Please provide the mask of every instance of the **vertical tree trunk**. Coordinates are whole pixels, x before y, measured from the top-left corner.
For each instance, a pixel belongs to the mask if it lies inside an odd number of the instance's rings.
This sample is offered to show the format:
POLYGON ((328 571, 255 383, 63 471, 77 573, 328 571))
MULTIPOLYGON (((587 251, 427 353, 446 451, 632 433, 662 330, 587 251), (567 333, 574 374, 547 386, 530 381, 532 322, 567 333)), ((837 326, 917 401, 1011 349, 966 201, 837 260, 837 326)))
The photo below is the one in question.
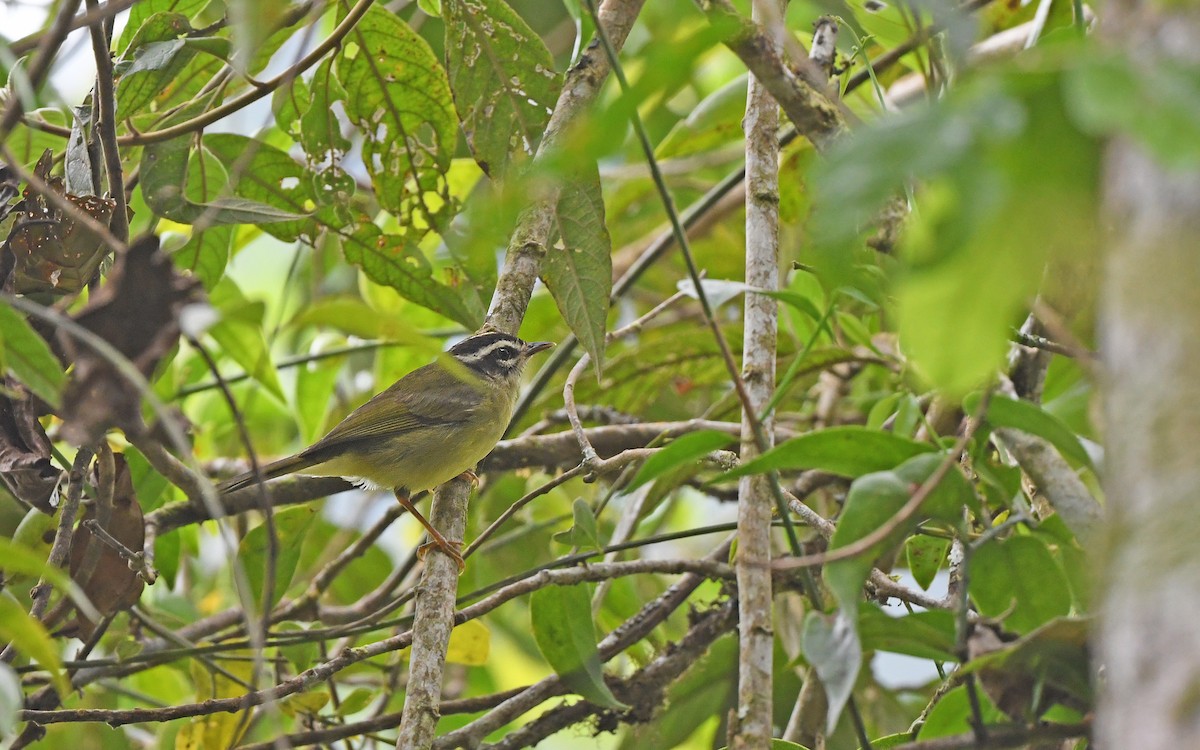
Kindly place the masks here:
MULTIPOLYGON (((773 503, 767 475, 744 476, 739 483, 737 574, 739 598, 739 671, 737 716, 731 724, 731 748, 766 748, 773 733, 772 668, 773 643, 770 533, 773 503)), ((746 139, 746 284, 765 289, 778 287, 778 105, 756 78, 750 75, 746 113, 743 123, 746 139)), ((753 408, 759 410, 769 402, 775 383, 777 312, 774 298, 749 292, 745 298, 743 357, 742 373, 753 408)), ((753 415, 743 415, 741 457, 746 461, 758 453, 752 422, 753 415)), ((761 22, 764 14, 759 2, 755 2, 754 17, 761 22)), ((764 423, 764 433, 771 436, 771 420, 764 423)))
MULTIPOLYGON (((1108 436, 1107 491, 1111 543, 1102 585, 1105 590, 1097 656, 1103 689, 1097 720, 1097 747, 1160 750, 1200 747, 1200 563, 1195 532, 1200 514, 1200 268, 1200 170, 1165 169, 1135 144, 1121 139, 1109 148, 1105 185, 1112 224, 1116 228, 1108 264, 1101 327, 1108 377, 1106 431, 1108 436)), ((1126 1, 1115 18, 1105 18, 1106 34, 1125 46, 1130 60, 1174 59, 1200 65, 1200 16, 1192 5, 1126 1)))

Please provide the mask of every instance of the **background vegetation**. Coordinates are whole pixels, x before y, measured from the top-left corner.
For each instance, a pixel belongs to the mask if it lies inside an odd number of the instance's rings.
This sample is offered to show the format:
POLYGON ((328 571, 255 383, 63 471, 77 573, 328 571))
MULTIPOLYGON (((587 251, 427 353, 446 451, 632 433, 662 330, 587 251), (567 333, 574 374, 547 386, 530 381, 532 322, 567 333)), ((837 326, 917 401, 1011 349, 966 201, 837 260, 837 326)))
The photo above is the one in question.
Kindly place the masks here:
MULTIPOLYGON (((1195 169, 1200 81, 1169 54, 1128 55, 1119 24, 1095 31, 1108 9, 1075 2, 835 2, 749 3, 607 0, 600 35, 587 0, 334 1, 62 0, 35 34, 7 42, 0 144, 2 394, 0 400, 1 503, 0 734, 9 747, 550 747, 831 747, 1087 747, 1092 730, 1104 454, 1095 327, 1100 248, 1117 222, 1101 198, 1122 176, 1103 156, 1114 136, 1166 171, 1195 169), (209 482, 308 444, 373 394, 482 325, 560 344, 530 381, 506 440, 484 461, 466 520, 467 567, 461 578, 440 554, 417 559, 420 529, 391 500, 334 479, 293 478, 219 498, 209 482), (778 101, 747 116, 748 78, 778 101)), ((458 485, 438 495, 435 522, 466 496, 458 485)))

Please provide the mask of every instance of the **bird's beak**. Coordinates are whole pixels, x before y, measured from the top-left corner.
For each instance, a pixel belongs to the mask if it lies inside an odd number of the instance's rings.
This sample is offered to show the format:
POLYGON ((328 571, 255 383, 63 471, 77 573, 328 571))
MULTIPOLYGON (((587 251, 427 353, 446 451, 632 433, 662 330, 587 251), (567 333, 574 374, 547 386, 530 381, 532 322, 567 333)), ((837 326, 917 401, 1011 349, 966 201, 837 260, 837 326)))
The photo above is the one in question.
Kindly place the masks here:
POLYGON ((526 356, 530 356, 537 353, 554 347, 555 346, 554 342, 544 342, 530 342, 526 345, 525 352, 526 356))

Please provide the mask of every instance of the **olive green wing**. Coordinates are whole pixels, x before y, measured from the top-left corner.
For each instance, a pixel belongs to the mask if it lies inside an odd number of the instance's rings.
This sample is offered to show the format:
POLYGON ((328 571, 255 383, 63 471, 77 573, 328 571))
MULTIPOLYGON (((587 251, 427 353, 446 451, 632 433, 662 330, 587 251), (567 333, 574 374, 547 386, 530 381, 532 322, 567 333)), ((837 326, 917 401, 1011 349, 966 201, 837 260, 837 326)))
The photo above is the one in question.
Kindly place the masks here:
POLYGON ((483 394, 480 384, 455 377, 437 364, 431 364, 410 373, 354 411, 320 440, 301 453, 310 456, 325 453, 328 449, 367 439, 376 439, 421 429, 461 424, 483 402, 483 394))

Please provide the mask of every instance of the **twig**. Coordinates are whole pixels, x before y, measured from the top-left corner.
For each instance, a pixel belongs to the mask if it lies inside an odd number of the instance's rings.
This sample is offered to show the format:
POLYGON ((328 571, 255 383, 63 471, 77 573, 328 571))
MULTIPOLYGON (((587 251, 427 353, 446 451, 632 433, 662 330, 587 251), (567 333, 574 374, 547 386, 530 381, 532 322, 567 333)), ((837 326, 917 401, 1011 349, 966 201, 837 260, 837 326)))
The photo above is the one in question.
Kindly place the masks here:
MULTIPOLYGON (((564 383, 563 390, 564 409, 573 432, 579 444, 583 467, 588 468, 599 461, 599 457, 587 437, 578 414, 574 395, 577 379, 591 362, 591 355, 585 352, 569 373, 564 383)), ((605 335, 605 345, 620 338, 638 332, 649 322, 687 295, 682 292, 677 292, 631 323, 605 335)))
POLYGON ((94 536, 114 550, 145 583, 152 585, 157 581, 158 573, 146 560, 144 551, 132 551, 102 527, 97 519, 89 519, 84 521, 82 525, 87 528, 94 536))
MULTIPOLYGON (((107 18, 97 18, 90 27, 90 32, 97 71, 95 90, 99 113, 99 117, 94 126, 102 147, 109 192, 115 204, 109 226, 118 242, 127 242, 129 234, 128 215, 120 153, 117 144, 115 108, 115 88, 112 59, 109 52, 110 41, 105 31, 107 18)), ((99 11, 99 0, 85 0, 89 15, 99 11)))
MULTIPOLYGON (((433 750, 449 750, 463 746, 472 746, 482 742, 484 737, 537 706, 563 689, 559 677, 553 676, 544 679, 501 704, 485 715, 435 740, 433 750)), ((696 574, 688 574, 665 592, 611 632, 598 644, 597 649, 602 662, 607 661, 641 639, 686 601, 706 578, 696 574)), ((706 557, 705 561, 717 561, 727 557, 732 542, 727 540, 706 557)))
MULTIPOLYGON (((30 94, 36 94, 48 76, 51 63, 72 28, 72 23, 81 0, 67 0, 59 6, 57 14, 49 30, 39 41, 35 57, 25 71, 23 77, 30 94)), ((13 128, 24 112, 25 103, 17 81, 11 79, 8 84, 12 91, 0 115, 0 144, 4 143, 13 128)), ((5 159, 11 167, 14 163, 6 152, 5 159)))

